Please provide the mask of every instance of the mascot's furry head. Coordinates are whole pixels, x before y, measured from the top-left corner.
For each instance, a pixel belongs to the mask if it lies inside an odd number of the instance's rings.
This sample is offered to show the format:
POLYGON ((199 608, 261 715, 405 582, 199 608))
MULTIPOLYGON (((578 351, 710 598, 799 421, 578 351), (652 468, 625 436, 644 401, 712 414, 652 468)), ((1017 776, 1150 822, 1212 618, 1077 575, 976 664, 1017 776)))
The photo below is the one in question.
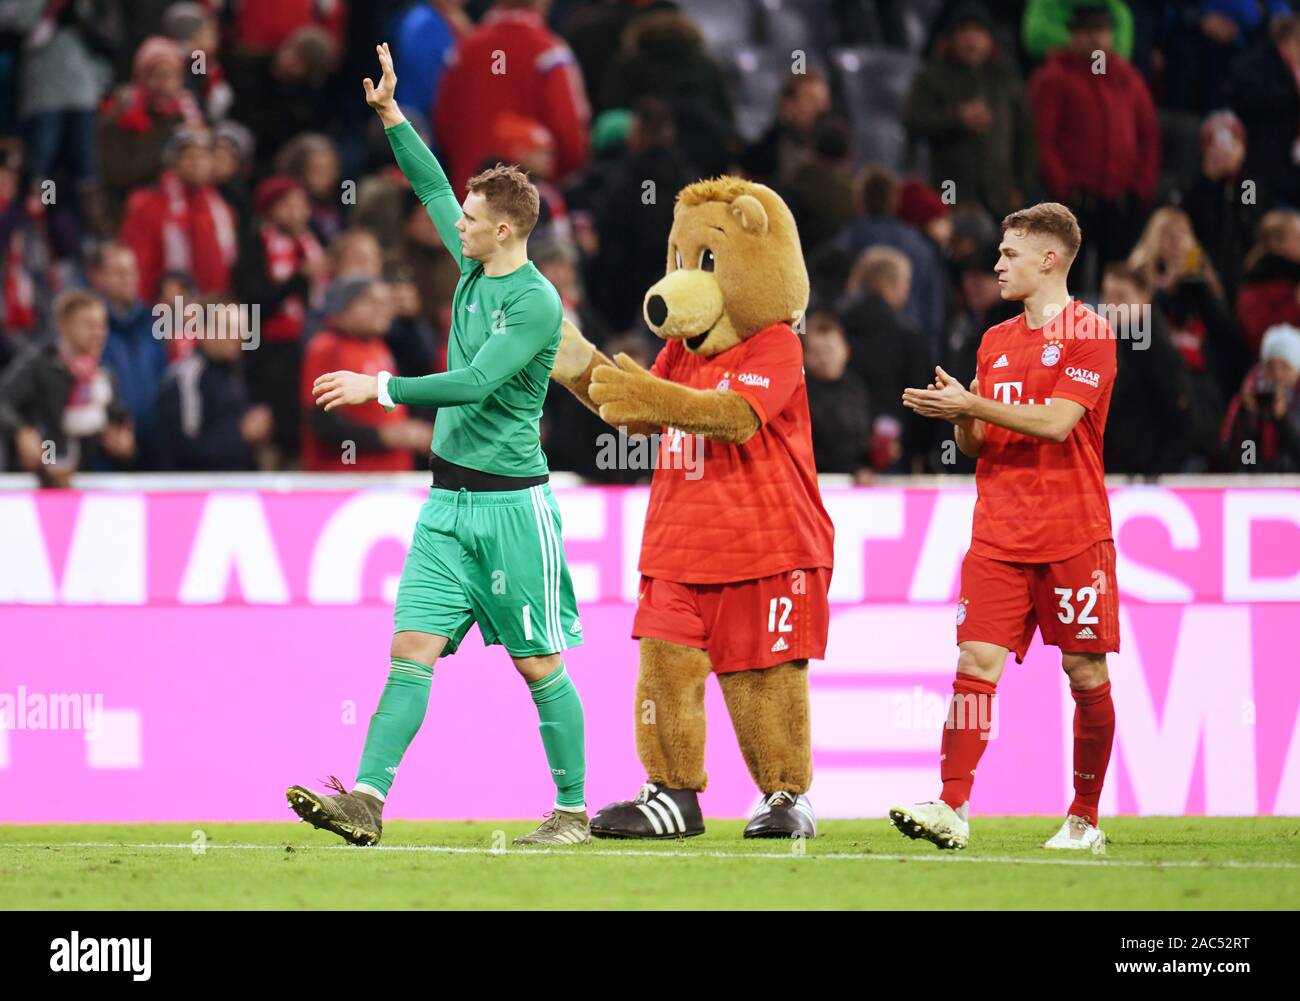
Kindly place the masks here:
POLYGON ((793 215, 775 190, 737 177, 725 176, 694 182, 678 192, 669 239, 666 275, 646 292, 643 314, 651 330, 664 339, 682 339, 685 349, 698 355, 714 355, 726 350, 774 323, 796 323, 808 304, 809 283, 793 215))

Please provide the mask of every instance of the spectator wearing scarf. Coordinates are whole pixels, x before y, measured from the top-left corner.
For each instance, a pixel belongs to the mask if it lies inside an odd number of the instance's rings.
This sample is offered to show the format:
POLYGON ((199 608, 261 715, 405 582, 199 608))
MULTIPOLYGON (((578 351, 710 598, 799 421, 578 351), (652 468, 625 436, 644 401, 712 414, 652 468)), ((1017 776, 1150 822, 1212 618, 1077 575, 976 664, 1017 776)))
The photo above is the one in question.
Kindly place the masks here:
POLYGON ((130 196, 119 238, 136 253, 140 274, 140 298, 154 302, 162 273, 176 270, 192 276, 200 294, 220 294, 228 290, 238 247, 235 216, 210 180, 212 161, 212 136, 204 129, 181 129, 168 144, 165 159, 167 166, 156 185, 130 196))

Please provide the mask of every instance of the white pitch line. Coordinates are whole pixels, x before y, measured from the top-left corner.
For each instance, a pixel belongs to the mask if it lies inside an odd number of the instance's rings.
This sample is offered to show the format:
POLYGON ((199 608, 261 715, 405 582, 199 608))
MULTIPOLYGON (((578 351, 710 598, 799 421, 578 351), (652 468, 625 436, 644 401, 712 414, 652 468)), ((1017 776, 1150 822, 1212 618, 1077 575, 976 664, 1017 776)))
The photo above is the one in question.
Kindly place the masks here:
POLYGON ((599 857, 650 857, 670 859, 699 859, 827 860, 1065 866, 1162 869, 1167 868, 1203 869, 1290 870, 1300 868, 1300 864, 1285 862, 1212 861, 1186 860, 1157 861, 1066 858, 1025 858, 1001 856, 984 857, 952 853, 915 855, 831 852, 822 853, 695 851, 661 851, 641 849, 614 850, 576 847, 571 849, 531 848, 494 849, 435 845, 382 845, 363 848, 345 845, 326 845, 204 844, 198 852, 194 843, 150 843, 122 844, 102 842, 36 843, 0 843, 0 850, 7 848, 35 849, 76 848, 155 850, 159 849, 184 850, 199 854, 207 850, 250 850, 284 852, 286 847, 292 847, 294 852, 348 852, 362 854, 401 852, 440 854, 472 854, 498 856, 544 856, 562 858, 599 857))

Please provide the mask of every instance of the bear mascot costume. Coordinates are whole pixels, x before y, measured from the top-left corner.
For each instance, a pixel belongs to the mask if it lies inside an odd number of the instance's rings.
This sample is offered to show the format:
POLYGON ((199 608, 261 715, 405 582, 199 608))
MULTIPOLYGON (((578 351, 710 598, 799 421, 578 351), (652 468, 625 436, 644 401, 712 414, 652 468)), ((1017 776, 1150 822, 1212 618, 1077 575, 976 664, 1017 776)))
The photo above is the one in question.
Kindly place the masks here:
POLYGON ((677 194, 664 275, 644 296, 644 316, 651 330, 666 342, 649 372, 623 353, 610 360, 567 323, 552 377, 632 442, 646 434, 657 451, 639 566, 641 576, 632 636, 640 641, 635 711, 636 748, 647 778, 636 798, 607 805, 592 819, 592 835, 610 838, 676 838, 704 833, 699 793, 705 790, 705 683, 716 672, 744 761, 762 796, 744 837, 813 837, 817 829, 807 793, 812 780, 808 660, 824 656, 829 619, 828 592, 833 562, 833 525, 821 502, 814 464, 801 340, 793 328, 808 303, 809 283, 794 219, 783 199, 766 186, 726 176, 692 183, 677 194))

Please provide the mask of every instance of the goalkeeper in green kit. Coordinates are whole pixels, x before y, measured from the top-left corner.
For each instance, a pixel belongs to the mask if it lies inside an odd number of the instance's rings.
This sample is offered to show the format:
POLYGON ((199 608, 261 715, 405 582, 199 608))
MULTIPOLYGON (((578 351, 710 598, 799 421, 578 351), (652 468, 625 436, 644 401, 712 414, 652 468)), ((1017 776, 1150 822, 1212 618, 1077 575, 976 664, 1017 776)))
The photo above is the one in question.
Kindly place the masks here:
POLYGON ((585 763, 583 707, 560 655, 581 642, 581 625, 561 541, 561 516, 548 484, 547 460, 540 446, 539 420, 561 337, 562 307, 558 293, 527 258, 525 242, 538 217, 538 192, 517 167, 498 165, 471 178, 462 208, 439 164, 397 107, 392 59, 386 44, 376 47, 383 72, 379 84, 364 80, 367 103, 380 115, 396 159, 462 271, 454 296, 447 372, 412 379, 341 371, 324 374, 313 385, 317 404, 326 410, 378 400, 386 408, 404 404, 438 408, 430 462, 434 483, 419 515, 397 591, 390 672, 369 730, 353 790, 331 777, 332 796, 293 786, 287 792, 288 803, 303 820, 363 846, 380 841, 382 808, 400 761, 425 718, 436 659, 454 653, 475 621, 486 644, 502 643, 527 684, 539 714, 542 741, 557 791, 553 813, 517 844, 566 845, 591 842, 584 796, 585 763))

